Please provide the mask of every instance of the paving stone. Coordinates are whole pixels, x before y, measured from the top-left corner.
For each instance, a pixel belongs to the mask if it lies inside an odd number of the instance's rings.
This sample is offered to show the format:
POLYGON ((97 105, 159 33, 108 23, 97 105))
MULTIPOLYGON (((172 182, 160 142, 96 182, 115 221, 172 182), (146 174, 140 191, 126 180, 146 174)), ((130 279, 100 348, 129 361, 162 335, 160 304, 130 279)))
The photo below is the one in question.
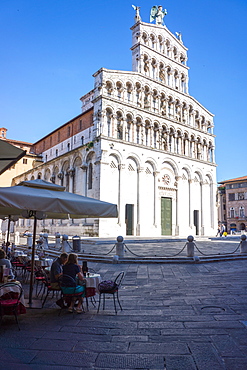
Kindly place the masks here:
POLYGON ((96 370, 98 367, 110 369, 123 369, 125 370, 130 368, 137 369, 141 369, 146 370, 144 369, 164 370, 164 357, 162 356, 142 354, 129 354, 125 355, 113 354, 100 354, 96 361, 96 370))
POLYGON ((60 351, 39 351, 35 358, 31 361, 31 364, 48 365, 61 365, 68 364, 73 367, 75 366, 80 367, 85 366, 83 367, 92 366, 96 359, 97 355, 96 353, 86 351, 82 352, 60 351))
MULTIPOLYGON (((218 328, 209 328, 211 329, 203 328, 193 328, 195 329, 189 328, 186 328, 182 329, 162 329, 160 333, 162 335, 169 335, 186 336, 191 335, 202 336, 206 335, 206 336, 210 335, 214 335, 218 334, 223 335, 225 334, 226 335, 228 334, 227 330, 222 329, 218 328)), ((152 335, 151 332, 150 335, 152 335)))
POLYGON ((222 335, 223 336, 217 335, 211 337, 215 346, 222 357, 232 357, 234 356, 239 358, 240 357, 244 357, 244 355, 236 344, 233 340, 233 339, 228 336, 222 335))
POLYGON ((192 356, 165 356, 165 370, 197 370, 197 368, 193 359, 192 356))
POLYGON ((224 359, 225 367, 226 370, 246 370, 247 368, 247 361, 246 357, 245 359, 239 358, 241 359, 236 359, 235 357, 233 358, 228 358, 224 359))
POLYGON ((167 328, 171 329, 172 328, 184 328, 184 326, 182 323, 178 322, 169 322, 161 321, 158 321, 154 322, 139 322, 138 325, 138 329, 147 328, 156 328, 160 329, 167 328))
POLYGON ((100 353, 102 352, 117 353, 126 353, 128 349, 128 342, 104 342, 100 341, 100 342, 89 340, 85 340, 83 341, 79 340, 72 350, 76 351, 80 352, 84 350, 100 353))
POLYGON ((187 345, 183 343, 176 342, 162 343, 144 343, 132 342, 134 343, 130 343, 129 352, 132 353, 143 353, 170 354, 181 354, 181 355, 185 354, 189 354, 189 350, 187 345))
POLYGON ((7 368, 9 363, 14 363, 29 364, 38 353, 38 351, 32 350, 21 349, 13 348, 1 348, 1 358, 0 356, 1 362, 4 358, 5 366, 6 370, 7 368))
POLYGON ((231 328, 243 328, 244 325, 241 323, 237 321, 223 321, 225 322, 219 321, 209 321, 207 322, 188 322, 184 323, 185 327, 188 328, 222 328, 226 329, 231 328))
MULTIPOLYGON (((132 342, 147 342, 149 339, 148 335, 142 335, 144 336, 138 335, 140 336, 120 335, 122 336, 114 336, 112 337, 112 341, 117 342, 122 342, 122 341, 127 343, 132 342)), ((160 338, 160 336, 157 337, 160 338)))
POLYGON ((110 328, 88 327, 81 326, 71 327, 66 326, 61 329, 62 332, 76 333, 83 334, 96 334, 100 336, 102 336, 103 339, 106 339, 108 334, 110 330, 110 328))
POLYGON ((189 346, 193 357, 199 370, 207 370, 211 369, 216 370, 221 370, 225 369, 223 361, 221 359, 215 349, 211 344, 205 343, 191 343, 189 346))
POLYGON ((7 337, 3 336, 5 337, 0 337, 0 348, 21 348, 25 349, 30 348, 31 345, 36 342, 37 339, 35 338, 30 337, 26 336, 20 337, 21 336, 15 337, 7 337))
POLYGON ((67 351, 73 350, 71 349, 77 344, 77 340, 71 339, 67 340, 69 339, 60 340, 62 339, 53 339, 43 338, 35 341, 30 347, 30 349, 46 350, 48 351, 52 350, 67 351))

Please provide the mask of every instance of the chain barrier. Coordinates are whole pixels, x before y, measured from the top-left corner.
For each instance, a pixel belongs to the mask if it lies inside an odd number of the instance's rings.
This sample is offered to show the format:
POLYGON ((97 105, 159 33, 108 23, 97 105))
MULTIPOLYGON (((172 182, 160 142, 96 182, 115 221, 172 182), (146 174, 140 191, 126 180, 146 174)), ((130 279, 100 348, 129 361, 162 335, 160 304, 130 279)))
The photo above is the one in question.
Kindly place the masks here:
POLYGON ((239 248, 241 244, 241 242, 240 242, 237 248, 232 252, 219 253, 215 254, 211 253, 212 254, 206 254, 204 253, 199 249, 195 243, 193 244, 195 244, 195 248, 196 248, 198 252, 205 256, 216 256, 216 255, 218 256, 224 254, 224 255, 228 254, 231 255, 229 254, 234 254, 239 248))
POLYGON ((173 255, 158 255, 160 256, 154 255, 144 255, 146 256, 136 254, 130 250, 126 244, 124 244, 124 245, 129 252, 134 255, 138 257, 162 257, 160 258, 165 257, 173 257, 177 256, 182 253, 185 248, 187 244, 186 242, 184 246, 178 253, 177 253, 173 255))
MULTIPOLYGON (((91 255, 103 256, 108 255, 112 252, 116 245, 116 243, 109 252, 101 254, 97 253, 87 253, 91 255)), ((83 253, 85 254, 84 251, 83 253)))

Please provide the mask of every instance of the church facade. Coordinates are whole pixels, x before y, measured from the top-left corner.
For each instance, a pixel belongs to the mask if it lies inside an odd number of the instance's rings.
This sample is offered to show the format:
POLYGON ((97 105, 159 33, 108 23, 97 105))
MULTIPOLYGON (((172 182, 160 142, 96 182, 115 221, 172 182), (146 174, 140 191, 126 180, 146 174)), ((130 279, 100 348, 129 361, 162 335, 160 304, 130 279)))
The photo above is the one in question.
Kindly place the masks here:
POLYGON ((33 145, 34 153, 43 157, 43 164, 15 178, 16 183, 25 179, 41 178, 64 186, 69 191, 117 204, 119 215, 117 219, 93 219, 57 221, 49 220, 41 221, 43 226, 51 232, 58 231, 72 235, 115 236, 120 235, 147 236, 152 237, 166 235, 174 236, 201 235, 214 235, 217 227, 216 190, 216 166, 214 158, 215 143, 213 115, 194 98, 189 93, 189 83, 187 60, 187 50, 182 41, 180 33, 177 38, 164 25, 145 23, 139 20, 132 26, 132 71, 110 70, 103 68, 94 73, 94 89, 81 98, 82 106, 82 113, 46 136, 33 145))

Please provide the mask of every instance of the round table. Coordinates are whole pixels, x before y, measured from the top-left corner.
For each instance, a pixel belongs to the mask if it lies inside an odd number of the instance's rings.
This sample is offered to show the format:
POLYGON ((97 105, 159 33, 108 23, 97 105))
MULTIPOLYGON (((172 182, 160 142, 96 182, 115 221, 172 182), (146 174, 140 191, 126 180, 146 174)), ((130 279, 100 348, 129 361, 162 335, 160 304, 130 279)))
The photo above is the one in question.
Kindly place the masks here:
POLYGON ((86 293, 87 297, 91 297, 98 293, 98 285, 102 280, 100 274, 94 273, 87 273, 87 276, 85 277, 86 281, 86 293))

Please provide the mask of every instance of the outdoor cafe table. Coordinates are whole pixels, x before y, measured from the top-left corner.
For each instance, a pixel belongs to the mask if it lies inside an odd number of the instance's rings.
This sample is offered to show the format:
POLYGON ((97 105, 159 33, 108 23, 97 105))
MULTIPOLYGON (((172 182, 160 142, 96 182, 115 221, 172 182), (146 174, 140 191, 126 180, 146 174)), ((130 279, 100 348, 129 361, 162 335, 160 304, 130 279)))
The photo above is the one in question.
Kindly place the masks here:
MULTIPOLYGON (((13 292, 13 297, 15 293, 19 293, 19 292, 18 288, 14 285, 10 285, 12 286, 7 286, 2 288, 1 291, 1 295, 3 295, 10 292, 13 292)), ((24 291, 20 299, 18 310, 18 314, 22 314, 26 313, 25 303, 24 296, 24 291)), ((8 280, 8 283, 10 283, 12 282, 21 286, 21 283, 18 281, 8 280)), ((0 286, 4 285, 4 283, 0 283, 0 286)))
POLYGON ((100 274, 94 273, 87 273, 87 276, 85 277, 86 281, 86 293, 88 297, 93 296, 97 293, 98 293, 98 285, 102 280, 100 274))

